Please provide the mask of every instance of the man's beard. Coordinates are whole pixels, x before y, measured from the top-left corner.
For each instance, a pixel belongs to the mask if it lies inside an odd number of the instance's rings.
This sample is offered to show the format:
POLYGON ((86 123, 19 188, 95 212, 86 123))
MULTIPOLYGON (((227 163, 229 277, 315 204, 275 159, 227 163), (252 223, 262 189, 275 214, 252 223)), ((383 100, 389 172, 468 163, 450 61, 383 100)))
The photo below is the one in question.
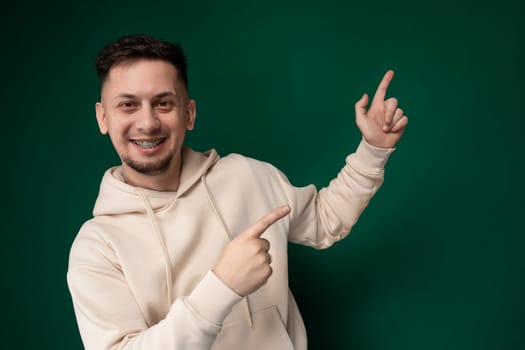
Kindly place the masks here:
POLYGON ((167 171, 170 166, 172 158, 171 156, 167 156, 167 157, 158 161, 153 163, 141 162, 135 161, 127 157, 123 158, 123 162, 129 166, 132 169, 141 174, 149 176, 153 176, 162 174, 167 171))

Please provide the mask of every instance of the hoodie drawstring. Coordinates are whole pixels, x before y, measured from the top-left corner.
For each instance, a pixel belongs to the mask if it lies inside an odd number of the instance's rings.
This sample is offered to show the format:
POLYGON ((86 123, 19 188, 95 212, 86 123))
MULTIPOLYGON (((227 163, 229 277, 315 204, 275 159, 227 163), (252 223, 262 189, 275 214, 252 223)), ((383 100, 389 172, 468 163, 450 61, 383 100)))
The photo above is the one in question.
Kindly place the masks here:
MULTIPOLYGON (((144 202, 149 220, 154 233, 161 247, 165 264, 165 272, 167 285, 168 303, 168 308, 171 308, 172 298, 172 290, 173 280, 171 264, 166 244, 163 238, 157 221, 150 202, 148 198, 140 189, 136 188, 135 191, 141 197, 144 202)), ((218 210, 207 184, 205 175, 202 175, 201 180, 204 186, 209 203, 216 217, 217 217, 225 231, 226 237, 228 242, 232 241, 233 236, 225 222, 222 216, 218 210)), ((252 328, 254 327, 248 296, 243 298, 249 326, 252 328)))
POLYGON ((165 266, 165 270, 167 286, 168 302, 168 309, 171 308, 172 300, 172 292, 173 278, 172 274, 171 263, 165 242, 160 231, 158 223, 156 219, 150 202, 148 198, 141 190, 137 188, 135 190, 143 200, 145 204, 146 209, 149 220, 156 237, 161 247, 164 258, 165 266))
MULTIPOLYGON (((234 238, 226 223, 224 219, 218 210, 215 202, 212 196, 206 181, 206 176, 205 174, 201 176, 201 182, 203 183, 207 196, 210 205, 216 217, 217 217, 224 229, 227 237, 228 243, 234 238)), ((244 296, 244 303, 248 321, 250 327, 252 328, 254 327, 251 313, 251 309, 249 303, 248 296, 244 296)))

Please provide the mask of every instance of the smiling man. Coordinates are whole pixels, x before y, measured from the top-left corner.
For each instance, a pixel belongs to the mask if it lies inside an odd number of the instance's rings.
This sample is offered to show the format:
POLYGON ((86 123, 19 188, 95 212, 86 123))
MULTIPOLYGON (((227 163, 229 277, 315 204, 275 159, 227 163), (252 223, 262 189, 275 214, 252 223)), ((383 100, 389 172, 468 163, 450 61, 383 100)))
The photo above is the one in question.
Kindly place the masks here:
POLYGON ((306 333, 300 313, 288 286, 287 243, 291 242, 325 249, 347 235, 382 182, 386 162, 403 133, 408 120, 394 98, 385 99, 386 91, 393 76, 393 71, 386 72, 369 107, 366 93, 356 104, 356 123, 363 136, 357 150, 346 158, 346 164, 328 186, 318 191, 314 186, 294 187, 281 172, 270 164, 238 155, 219 156, 215 150, 197 152, 184 146, 185 133, 194 128, 197 104, 188 95, 185 55, 178 45, 141 35, 123 37, 104 48, 97 58, 96 66, 101 82, 101 101, 96 104, 96 116, 101 133, 108 134, 122 164, 108 169, 103 177, 92 218, 82 226, 71 249, 68 273, 68 282, 82 339, 86 349, 307 349, 306 333))
MULTIPOLYGON (((118 64, 114 63, 114 67, 107 72, 107 64, 102 56, 98 61, 101 66, 99 73, 103 81, 101 102, 96 104, 96 112, 99 128, 103 134, 108 134, 122 162, 122 171, 128 184, 162 191, 171 190, 175 191, 178 187, 182 159, 180 155, 182 150, 185 132, 193 128, 196 112, 194 100, 189 99, 185 79, 180 78, 176 67, 172 63, 161 60, 146 59, 128 59, 118 64)), ((185 64, 182 52, 178 56, 181 64, 185 64)))

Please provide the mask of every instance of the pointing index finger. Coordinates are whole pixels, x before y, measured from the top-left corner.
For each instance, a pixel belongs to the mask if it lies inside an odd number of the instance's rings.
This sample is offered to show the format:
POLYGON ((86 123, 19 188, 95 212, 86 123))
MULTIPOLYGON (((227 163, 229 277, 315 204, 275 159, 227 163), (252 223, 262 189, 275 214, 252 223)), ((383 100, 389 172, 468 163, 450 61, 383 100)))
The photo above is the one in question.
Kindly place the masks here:
POLYGON ((377 89, 371 104, 374 104, 378 102, 383 102, 385 98, 387 89, 394 75, 394 71, 392 70, 388 70, 385 74, 377 89))
POLYGON ((244 233, 248 236, 255 238, 259 238, 270 226, 280 219, 287 215, 290 211, 290 207, 286 205, 277 208, 272 211, 260 219, 254 224, 247 229, 244 233))

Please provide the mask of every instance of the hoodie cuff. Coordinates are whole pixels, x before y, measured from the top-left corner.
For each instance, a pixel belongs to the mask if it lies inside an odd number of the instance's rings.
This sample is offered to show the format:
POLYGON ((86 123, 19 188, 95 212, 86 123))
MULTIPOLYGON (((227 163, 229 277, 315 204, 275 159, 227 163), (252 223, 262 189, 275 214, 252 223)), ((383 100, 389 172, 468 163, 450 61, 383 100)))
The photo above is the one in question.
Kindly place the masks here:
POLYGON ((218 278, 212 270, 209 270, 205 276, 189 296, 188 295, 187 301, 200 316, 213 323, 221 325, 226 317, 230 312, 234 305, 243 299, 233 291, 218 278))
POLYGON ((361 167, 370 171, 377 172, 382 172, 390 156, 395 150, 395 148, 381 148, 370 145, 363 137, 356 151, 353 155, 353 159, 361 167))

